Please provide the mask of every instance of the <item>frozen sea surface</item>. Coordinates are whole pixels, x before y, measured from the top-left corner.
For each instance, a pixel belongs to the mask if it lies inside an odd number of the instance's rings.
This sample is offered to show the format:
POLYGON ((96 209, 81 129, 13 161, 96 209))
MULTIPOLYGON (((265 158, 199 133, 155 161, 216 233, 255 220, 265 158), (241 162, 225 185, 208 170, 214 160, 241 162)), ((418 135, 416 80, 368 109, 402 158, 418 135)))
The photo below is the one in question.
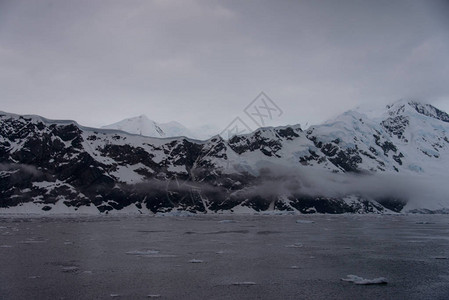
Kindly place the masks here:
POLYGON ((449 299, 449 215, 372 216, 349 215, 281 216, 229 216, 162 217, 146 216, 48 217, 0 217, 0 299, 146 299, 150 298, 173 299, 449 299), (388 283, 381 285, 366 285, 343 281, 349 274, 365 279, 385 278, 388 283))

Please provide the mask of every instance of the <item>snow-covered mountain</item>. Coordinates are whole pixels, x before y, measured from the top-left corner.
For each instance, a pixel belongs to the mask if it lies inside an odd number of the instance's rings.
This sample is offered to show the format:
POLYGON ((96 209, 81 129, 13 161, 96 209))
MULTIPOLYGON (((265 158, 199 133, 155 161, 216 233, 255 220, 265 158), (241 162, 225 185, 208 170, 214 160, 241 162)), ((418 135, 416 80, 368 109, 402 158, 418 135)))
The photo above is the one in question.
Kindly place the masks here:
POLYGON ((163 139, 129 134, 118 130, 85 128, 72 121, 53 121, 37 116, 21 116, 0 112, 0 206, 15 212, 22 209, 38 208, 47 211, 56 211, 62 207, 71 211, 90 209, 97 211, 124 210, 163 212, 180 210, 194 212, 288 211, 306 213, 381 212, 433 211, 449 212, 449 189, 445 183, 449 164, 449 115, 428 104, 401 100, 370 116, 359 110, 348 111, 334 119, 303 131, 299 125, 271 128, 261 128, 252 133, 234 137, 227 141, 218 136, 202 141, 181 137, 163 139))
POLYGON ((158 123, 150 119, 144 115, 139 116, 130 118, 108 125, 101 127, 104 129, 114 129, 124 131, 129 133, 152 137, 182 137, 182 136, 195 139, 205 139, 210 137, 209 132, 205 133, 202 131, 195 132, 187 128, 183 125, 178 122, 174 121, 166 123, 158 123))

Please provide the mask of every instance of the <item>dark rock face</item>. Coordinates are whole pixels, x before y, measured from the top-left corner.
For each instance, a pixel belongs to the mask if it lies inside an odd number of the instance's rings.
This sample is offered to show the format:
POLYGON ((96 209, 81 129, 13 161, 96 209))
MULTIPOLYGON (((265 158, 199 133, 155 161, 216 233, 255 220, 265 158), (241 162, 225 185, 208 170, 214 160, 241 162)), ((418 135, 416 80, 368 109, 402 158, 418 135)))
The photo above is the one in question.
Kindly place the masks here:
MULTIPOLYGON (((102 212, 122 209, 131 205, 138 210, 156 213, 177 210, 200 213, 231 211, 241 208, 262 212, 270 210, 289 211, 298 211, 302 213, 378 213, 388 210, 400 212, 406 202, 389 197, 375 200, 357 196, 349 200, 320 196, 309 196, 269 191, 265 191, 261 178, 264 174, 255 168, 256 161, 289 162, 293 167, 306 166, 322 168, 333 172, 359 174, 386 170, 400 172, 406 158, 397 141, 407 143, 404 134, 410 123, 410 118, 395 114, 404 111, 405 107, 400 106, 375 129, 366 128, 366 120, 356 117, 342 131, 348 131, 346 137, 323 137, 315 127, 304 132, 299 126, 276 128, 262 128, 248 135, 235 136, 227 142, 218 136, 205 141, 196 141, 183 138, 159 139, 130 135, 121 132, 83 128, 71 121, 51 121, 38 117, 29 117, 0 114, 0 207, 12 207, 31 201, 46 211, 51 211, 53 204, 60 202, 75 209, 85 206, 95 207, 102 212)), ((448 122, 449 116, 443 112, 426 106, 414 105, 417 112, 448 122)), ((449 139, 445 135, 430 146, 437 151, 445 147, 449 139)), ((277 178, 269 178, 275 183, 277 178)))
POLYGON ((362 162, 362 159, 358 153, 355 149, 351 149, 349 148, 344 151, 340 150, 334 157, 328 159, 333 163, 333 164, 339 167, 343 170, 347 172, 357 172, 359 171, 358 166, 358 164, 362 162))
POLYGON ((397 136, 398 138, 402 139, 405 130, 409 124, 409 120, 407 117, 401 116, 395 116, 383 121, 382 124, 385 129, 393 135, 397 136))
POLYGON ((440 110, 431 105, 427 104, 423 104, 416 102, 412 101, 408 103, 413 107, 414 107, 417 112, 423 115, 430 117, 435 118, 444 122, 449 122, 449 116, 447 113, 440 110))
POLYGON ((386 208, 392 211, 396 212, 400 212, 403 208, 406 205, 407 201, 403 199, 392 197, 388 197, 390 198, 384 198, 376 199, 377 202, 386 208))

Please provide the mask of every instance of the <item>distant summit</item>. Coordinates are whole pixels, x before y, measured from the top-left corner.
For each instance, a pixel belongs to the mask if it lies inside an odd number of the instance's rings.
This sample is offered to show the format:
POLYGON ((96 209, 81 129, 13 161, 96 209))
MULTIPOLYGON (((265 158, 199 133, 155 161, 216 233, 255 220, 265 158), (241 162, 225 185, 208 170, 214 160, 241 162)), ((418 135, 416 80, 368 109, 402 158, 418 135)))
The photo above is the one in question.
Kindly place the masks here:
POLYGON ((139 116, 125 119, 116 123, 115 123, 101 127, 104 129, 112 129, 124 131, 129 133, 152 137, 179 137, 181 136, 198 139, 200 137, 181 124, 177 122, 173 121, 166 123, 158 123, 150 119, 144 115, 139 116))

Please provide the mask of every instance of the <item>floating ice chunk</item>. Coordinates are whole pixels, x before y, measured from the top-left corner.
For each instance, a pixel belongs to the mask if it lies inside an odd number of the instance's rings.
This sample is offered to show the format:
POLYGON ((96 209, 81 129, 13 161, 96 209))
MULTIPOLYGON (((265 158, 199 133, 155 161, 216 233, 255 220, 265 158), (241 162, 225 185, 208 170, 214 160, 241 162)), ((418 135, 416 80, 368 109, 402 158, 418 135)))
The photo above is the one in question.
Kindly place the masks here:
POLYGON ((140 255, 141 257, 152 258, 172 258, 177 257, 176 255, 166 254, 156 254, 152 255, 140 255))
POLYGON ((27 244, 34 244, 43 243, 46 241, 42 240, 24 240, 26 241, 21 241, 18 243, 27 244))
POLYGON ((202 263, 205 261, 197 259, 192 259, 188 261, 190 262, 188 263, 202 263))
POLYGON ((293 265, 294 266, 290 266, 289 269, 300 269, 299 266, 293 265))
POLYGON ((365 279, 361 277, 354 275, 347 275, 347 278, 343 278, 341 279, 342 281, 353 282, 354 284, 361 285, 374 285, 387 284, 387 282, 388 282, 386 278, 382 277, 371 279, 365 279))
POLYGON ((27 278, 32 279, 36 279, 41 277, 39 276, 30 276, 27 278))
POLYGON ((292 248, 299 248, 303 247, 303 244, 298 242, 299 243, 290 244, 292 245, 288 245, 285 247, 292 248))
POLYGON ((159 254, 160 251, 156 250, 136 250, 132 251, 126 252, 126 254, 131 255, 150 255, 159 254))
POLYGON ((236 221, 232 220, 222 220, 217 223, 223 223, 221 224, 228 223, 236 223, 236 221))
POLYGON ((159 298, 162 296, 159 294, 150 294, 146 296, 149 298, 159 298))
POLYGON ((87 270, 82 272, 85 274, 93 274, 93 271, 87 270))
POLYGON ((242 282, 235 282, 231 284, 233 285, 256 285, 256 283, 251 281, 244 281, 242 282))
POLYGON ((109 295, 112 297, 120 297, 120 295, 119 294, 115 294, 113 293, 109 295))
POLYGON ((74 243, 70 241, 66 241, 65 240, 64 245, 71 245, 74 243))
POLYGON ((196 216, 196 214, 191 212, 185 211, 173 211, 169 212, 160 212, 156 213, 155 217, 173 217, 171 216, 180 217, 189 217, 196 216))
POLYGON ((308 224, 315 223, 314 221, 306 220, 296 220, 296 223, 303 224, 308 224))
POLYGON ((12 246, 10 245, 0 245, 0 248, 12 248, 12 246))

